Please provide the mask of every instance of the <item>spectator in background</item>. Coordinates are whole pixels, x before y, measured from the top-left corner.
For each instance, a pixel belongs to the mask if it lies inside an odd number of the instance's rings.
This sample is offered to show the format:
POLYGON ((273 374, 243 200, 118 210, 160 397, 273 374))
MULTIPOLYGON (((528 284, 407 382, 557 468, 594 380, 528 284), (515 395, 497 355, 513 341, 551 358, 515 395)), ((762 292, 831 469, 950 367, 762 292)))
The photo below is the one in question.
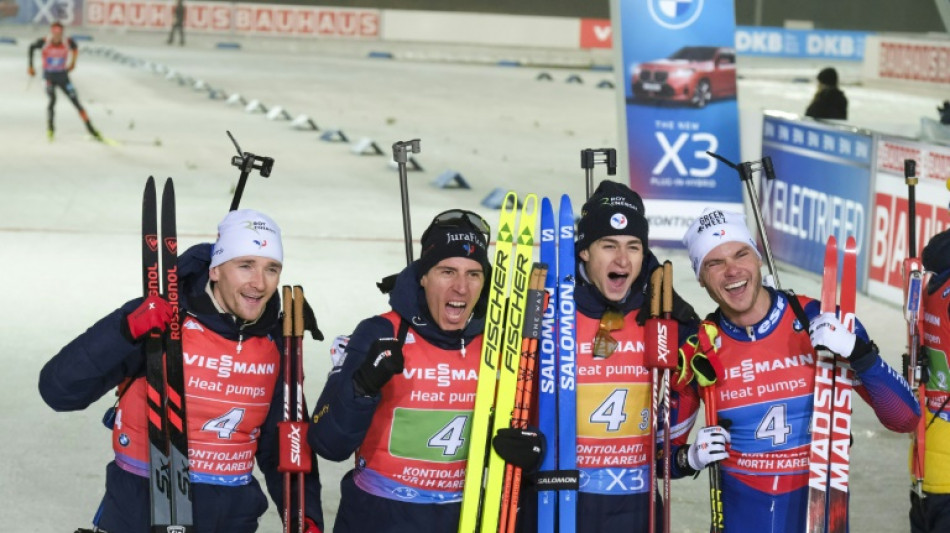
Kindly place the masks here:
POLYGON ((183 0, 176 0, 176 3, 173 9, 173 24, 167 40, 167 44, 171 45, 176 31, 177 30, 179 37, 179 45, 184 46, 184 31, 183 29, 185 17, 185 8, 183 4, 183 0))
POLYGON ((846 96, 838 87, 838 73, 834 68, 828 67, 821 70, 817 75, 818 87, 816 92, 804 115, 817 119, 835 119, 846 120, 848 103, 846 96))
POLYGON ((950 101, 944 100, 941 107, 936 107, 940 115, 940 123, 944 125, 950 125, 950 101))

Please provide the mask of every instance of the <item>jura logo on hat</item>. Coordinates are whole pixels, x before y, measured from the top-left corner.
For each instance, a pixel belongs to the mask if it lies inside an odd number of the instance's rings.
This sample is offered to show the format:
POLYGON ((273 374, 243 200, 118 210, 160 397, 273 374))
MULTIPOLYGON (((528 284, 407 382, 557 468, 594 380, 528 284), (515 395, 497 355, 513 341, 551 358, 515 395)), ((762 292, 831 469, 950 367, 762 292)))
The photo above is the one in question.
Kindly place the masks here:
POLYGON ((474 246, 480 245, 480 241, 478 235, 472 232, 466 232, 462 233, 446 233, 446 244, 459 241, 466 241, 465 249, 470 255, 474 250, 474 246), (470 246, 472 250, 468 250, 470 246))
POLYGON ((610 225, 615 229, 619 230, 623 229, 627 227, 628 221, 627 217, 621 213, 616 213, 610 217, 610 225))

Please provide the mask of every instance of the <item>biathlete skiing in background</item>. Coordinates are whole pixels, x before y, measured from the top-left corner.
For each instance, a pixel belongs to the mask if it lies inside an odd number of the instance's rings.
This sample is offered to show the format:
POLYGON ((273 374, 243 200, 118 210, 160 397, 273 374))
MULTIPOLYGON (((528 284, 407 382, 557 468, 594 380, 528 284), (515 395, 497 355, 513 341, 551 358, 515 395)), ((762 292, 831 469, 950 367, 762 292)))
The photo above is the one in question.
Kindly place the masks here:
POLYGON ((54 133, 54 110, 56 102, 56 88, 59 87, 67 96, 78 111, 89 133, 97 140, 103 141, 102 137, 92 124, 85 110, 80 103, 75 88, 69 78, 68 73, 74 69, 78 53, 78 48, 73 38, 65 37, 63 26, 59 21, 51 23, 49 35, 38 39, 29 46, 28 59, 28 74, 34 77, 36 72, 33 66, 33 56, 36 49, 41 51, 43 75, 46 84, 45 88, 49 101, 47 109, 47 133, 49 140, 53 141, 54 133))

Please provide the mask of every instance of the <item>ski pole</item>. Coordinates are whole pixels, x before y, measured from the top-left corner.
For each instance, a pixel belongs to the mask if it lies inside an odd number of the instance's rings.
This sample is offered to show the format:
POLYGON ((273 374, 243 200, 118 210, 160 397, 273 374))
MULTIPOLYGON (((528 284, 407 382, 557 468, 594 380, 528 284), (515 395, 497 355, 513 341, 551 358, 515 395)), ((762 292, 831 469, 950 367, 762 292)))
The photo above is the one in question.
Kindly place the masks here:
MULTIPOLYGON (((296 347, 294 358, 294 368, 295 390, 294 394, 295 412, 294 422, 300 423, 304 422, 303 390, 303 336, 305 329, 305 314, 304 310, 305 300, 302 287, 296 284, 293 288, 293 334, 296 347)), ((305 508, 304 471, 295 472, 297 489, 297 502, 298 508, 297 519, 298 533, 304 533, 305 521, 305 508)))
MULTIPOLYGON (((527 312, 525 320, 522 345, 522 356, 519 362, 519 373, 517 385, 515 408, 512 418, 512 427, 527 429, 534 392, 533 387, 538 350, 538 342, 540 337, 542 316, 546 307, 547 294, 544 288, 548 265, 535 262, 531 274, 526 308, 527 312)), ((515 529, 522 476, 522 468, 507 463, 498 530, 501 533, 513 533, 515 529)))
POLYGON ((602 148, 598 149, 587 149, 581 150, 581 167, 585 170, 586 184, 586 198, 589 199, 593 190, 593 169, 596 163, 601 163, 607 165, 607 173, 612 176, 616 174, 616 150, 612 148, 602 148), (603 155, 602 159, 597 158, 598 155, 603 155))
POLYGON ((302 451, 306 425, 304 420, 303 389, 303 332, 309 330, 313 334, 315 339, 322 340, 322 336, 316 327, 315 318, 304 297, 302 287, 285 285, 282 289, 284 347, 282 356, 283 378, 283 419, 280 432, 281 459, 279 471, 283 473, 283 507, 282 516, 284 533, 291 533, 293 521, 292 485, 296 485, 297 494, 296 533, 303 533, 305 525, 305 474, 311 470, 311 463, 308 456, 309 451, 302 451), (291 401, 295 405, 291 412, 291 401))
POLYGON ((239 155, 231 157, 231 165, 237 167, 241 171, 229 211, 237 210, 244 190, 247 179, 252 170, 259 170, 262 177, 266 178, 270 176, 274 161, 272 157, 259 156, 249 152, 242 152, 235 138, 230 132, 226 130, 227 135, 230 137, 239 155))
MULTIPOLYGON (((293 299, 291 286, 285 285, 282 289, 283 319, 282 327, 284 340, 283 361, 284 374, 283 378, 283 422, 291 421, 290 409, 291 379, 290 373, 293 348, 293 299)), ((291 526, 291 514, 292 510, 291 499, 291 471, 283 472, 283 533, 289 533, 291 526)))
POLYGON ((421 151, 419 138, 407 141, 397 141, 392 145, 393 155, 393 159, 397 164, 399 173, 404 236, 404 240, 406 249, 407 265, 412 263, 413 259, 412 244, 412 234, 409 213, 409 205, 407 175, 407 149, 413 153, 418 153, 421 151))
MULTIPOLYGON (((907 323, 907 366, 906 377, 911 389, 916 391, 921 407, 921 412, 926 414, 926 359, 919 358, 919 345, 921 321, 920 309, 923 285, 923 266, 917 255, 916 222, 916 205, 915 188, 918 182, 916 175, 916 162, 911 159, 904 159, 904 176, 908 191, 908 257, 902 262, 902 272, 904 280, 904 316, 907 323)), ((911 491, 919 497, 923 497, 922 483, 924 474, 924 462, 926 423, 923 414, 915 430, 911 433, 912 447, 911 469, 912 485, 911 491)))
MULTIPOLYGON (((648 517, 649 531, 654 533, 656 520, 656 478, 655 456, 658 409, 658 370, 656 365, 648 362, 647 367, 651 368, 652 376, 650 416, 651 420, 648 449, 648 467, 649 512, 648 517)), ((652 340, 656 338, 656 334, 651 334, 651 330, 660 328, 657 324, 654 329, 650 327, 657 323, 659 318, 661 305, 661 289, 664 272, 662 268, 657 268, 652 272, 650 280, 650 308, 648 324, 647 339, 652 340)), ((655 358, 656 348, 646 350, 647 358, 655 358)))
POLYGON ((752 208, 759 236, 763 246, 771 279, 771 284, 777 289, 781 289, 780 283, 762 218, 758 197, 753 182, 754 175, 756 171, 763 173, 765 179, 776 179, 771 159, 767 156, 757 161, 744 162, 736 164, 713 152, 706 151, 707 154, 721 161, 738 172, 741 181, 745 184, 752 208))
POLYGON ((663 265, 662 315, 665 328, 665 346, 661 343, 658 347, 660 351, 659 363, 667 362, 663 370, 662 380, 663 394, 663 417, 664 433, 663 437, 664 489, 663 495, 664 517, 663 532, 669 533, 671 516, 671 427, 670 412, 671 400, 670 387, 671 363, 675 368, 675 359, 672 355, 678 340, 677 323, 672 319, 673 297, 672 261, 666 260, 663 265), (666 355, 661 351, 666 350, 666 355))
MULTIPOLYGON (((700 344, 697 348, 698 352, 692 357, 690 364, 702 392, 705 411, 705 423, 707 427, 719 424, 715 386, 719 375, 723 374, 724 370, 715 352, 711 341, 700 344)), ((721 474, 719 461, 709 465, 711 532, 716 533, 721 533, 724 528, 723 504, 721 490, 721 474)), ((704 332, 700 330, 700 336, 709 337, 704 332)), ((705 327, 701 323, 700 328, 705 327)))

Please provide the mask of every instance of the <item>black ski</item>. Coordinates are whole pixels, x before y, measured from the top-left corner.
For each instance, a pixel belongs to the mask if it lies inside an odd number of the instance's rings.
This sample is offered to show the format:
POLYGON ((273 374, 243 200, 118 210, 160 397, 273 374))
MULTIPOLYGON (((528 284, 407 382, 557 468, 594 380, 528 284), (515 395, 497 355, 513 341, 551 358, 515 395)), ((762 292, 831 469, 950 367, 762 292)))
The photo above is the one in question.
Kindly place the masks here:
POLYGON ((174 310, 172 321, 164 335, 155 329, 145 339, 149 450, 150 506, 151 533, 184 533, 192 531, 192 515, 188 475, 188 451, 185 410, 184 380, 178 293, 177 258, 174 188, 170 178, 166 181, 162 201, 162 235, 158 234, 158 217, 155 181, 149 176, 144 190, 142 231, 143 239, 143 286, 145 296, 163 294, 174 310), (159 260, 161 247, 161 267, 159 260))
POLYGON ((173 311, 170 324, 164 335, 166 376, 166 427, 168 435, 172 485, 171 494, 172 524, 185 527, 177 531, 186 533, 191 531, 193 522, 189 475, 187 425, 181 323, 179 300, 179 285, 177 265, 177 233, 174 183, 169 177, 164 186, 161 211, 162 243, 162 269, 164 273, 164 294, 173 311))

